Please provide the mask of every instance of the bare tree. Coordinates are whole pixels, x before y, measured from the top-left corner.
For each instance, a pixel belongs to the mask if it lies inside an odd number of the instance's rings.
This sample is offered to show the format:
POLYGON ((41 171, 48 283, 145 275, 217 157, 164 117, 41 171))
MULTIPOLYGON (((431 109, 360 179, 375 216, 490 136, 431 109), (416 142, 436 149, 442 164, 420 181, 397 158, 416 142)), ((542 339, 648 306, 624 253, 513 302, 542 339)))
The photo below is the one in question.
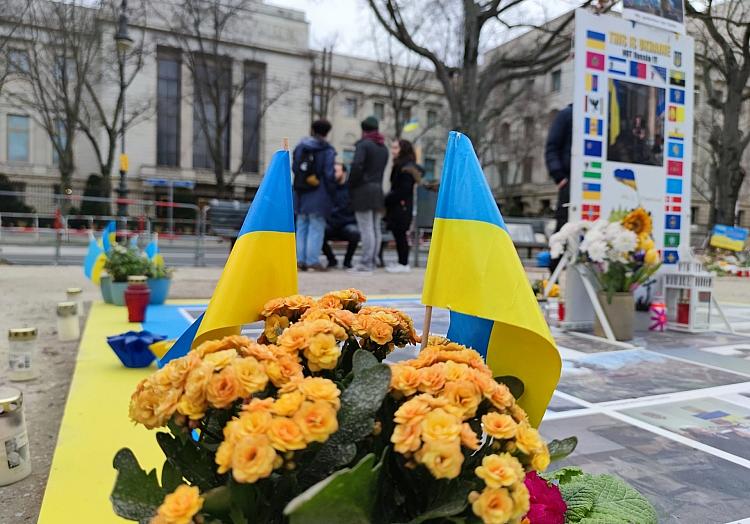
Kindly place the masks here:
POLYGON ((709 175, 710 185, 713 189, 711 197, 712 205, 709 228, 716 224, 735 224, 735 208, 746 173, 740 163, 750 141, 750 134, 742 130, 747 126, 741 119, 746 117, 750 95, 748 84, 750 77, 750 6, 744 0, 728 0, 721 2, 706 0, 699 5, 695 2, 686 2, 687 13, 698 23, 697 45, 697 62, 701 69, 703 86, 707 97, 707 103, 715 114, 715 119, 709 130, 708 143, 710 147, 712 160, 709 175))
POLYGON ((423 68, 423 57, 409 52, 398 44, 392 36, 388 35, 384 45, 376 45, 375 49, 379 79, 386 87, 388 94, 388 102, 393 115, 393 136, 397 138, 401 137, 405 125, 410 118, 411 109, 417 102, 418 93, 424 90, 433 73, 423 68))
MULTIPOLYGON (((507 89, 513 80, 536 76, 547 72, 566 58, 570 47, 570 25, 573 19, 572 13, 543 26, 534 26, 523 19, 522 9, 529 0, 501 0, 452 2, 441 0, 406 1, 402 0, 368 0, 369 6, 383 28, 405 46, 431 63, 442 86, 450 109, 452 127, 466 133, 476 141, 482 138, 488 119, 496 116, 497 108, 490 108, 487 103, 491 93, 501 87, 507 89), (480 64, 480 58, 490 27, 508 32, 525 28, 536 29, 527 45, 495 50, 487 55, 486 63, 480 64)), ((510 98, 517 94, 507 91, 510 98)), ((591 4, 591 0, 587 0, 583 5, 591 4)))
POLYGON ((333 42, 329 45, 325 45, 322 50, 313 57, 312 77, 311 81, 312 89, 312 99, 313 103, 312 112, 314 119, 318 119, 329 118, 329 107, 336 93, 332 83, 333 76, 332 67, 334 43, 333 42))
MULTIPOLYGON (((117 19, 118 7, 116 2, 103 2, 98 5, 99 14, 95 31, 99 33, 101 43, 98 49, 97 66, 84 80, 85 94, 85 102, 79 115, 79 128, 87 138, 96 156, 102 181, 101 189, 103 196, 110 197, 112 188, 112 173, 116 158, 117 141, 121 136, 123 127, 127 128, 150 113, 152 106, 152 100, 148 98, 130 99, 125 113, 125 101, 126 91, 143 68, 147 54, 144 45, 144 34, 140 33, 133 46, 127 50, 118 50, 114 39, 104 31, 103 25, 117 19)), ((129 15, 132 26, 145 19, 144 5, 141 1, 129 15)))
MULTIPOLYGON (((182 52, 184 63, 190 72, 193 80, 192 91, 195 124, 194 137, 198 142, 205 140, 209 161, 205 166, 213 169, 218 196, 224 196, 240 173, 250 168, 245 158, 233 174, 230 164, 231 113, 235 103, 245 92, 247 87, 257 79, 256 72, 245 69, 240 75, 234 74, 232 57, 224 42, 231 40, 235 32, 252 32, 252 10, 256 0, 185 0, 181 2, 165 2, 163 12, 156 3, 153 7, 169 30, 168 36, 182 52)), ((274 87, 273 93, 263 89, 261 102, 254 127, 253 137, 248 137, 258 147, 260 120, 266 110, 289 90, 288 84, 273 81, 266 83, 274 87)))
POLYGON ((12 104, 30 113, 31 117, 44 129, 52 144, 60 177, 62 194, 70 194, 73 174, 75 170, 74 145, 85 97, 86 83, 94 67, 100 43, 95 10, 87 8, 76 2, 49 2, 40 0, 33 2, 23 19, 23 25, 17 32, 19 51, 25 53, 22 67, 15 68, 16 72, 7 94, 12 104))
POLYGON ((14 50, 12 44, 18 30, 22 25, 23 19, 30 7, 31 0, 6 0, 3 4, 3 11, 0 15, 0 19, 3 23, 2 31, 0 29, 0 92, 1 92, 7 78, 20 64, 14 64, 17 58, 14 54, 14 50))

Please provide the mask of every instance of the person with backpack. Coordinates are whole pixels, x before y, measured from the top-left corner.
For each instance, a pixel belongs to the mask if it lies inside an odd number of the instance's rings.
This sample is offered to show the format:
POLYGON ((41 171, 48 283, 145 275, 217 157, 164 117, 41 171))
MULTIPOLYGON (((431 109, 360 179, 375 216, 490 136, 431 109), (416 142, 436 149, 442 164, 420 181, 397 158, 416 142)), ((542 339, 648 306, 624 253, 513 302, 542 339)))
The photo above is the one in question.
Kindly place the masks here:
POLYGON ((359 264, 350 271, 364 275, 371 274, 375 267, 382 236, 381 231, 381 222, 384 199, 382 186, 384 170, 388 161, 388 150, 384 143, 384 136, 378 131, 379 121, 375 116, 369 116, 361 122, 362 138, 356 143, 349 181, 351 205, 355 215, 362 242, 362 253, 359 264))
POLYGON ((392 232, 396 245, 398 256, 398 264, 386 267, 386 271, 393 273, 410 272, 410 267, 408 263, 409 249, 407 233, 410 228, 412 220, 414 187, 421 180, 424 170, 416 162, 416 155, 412 143, 406 139, 393 140, 391 147, 393 163, 390 178, 391 189, 385 198, 386 213, 385 218, 388 229, 392 232))
POLYGON ((325 234, 326 220, 332 211, 335 191, 334 164, 336 152, 326 139, 332 125, 324 118, 313 122, 311 128, 311 136, 303 139, 294 149, 292 168, 294 179, 293 183, 296 220, 296 245, 298 270, 326 271, 326 269, 319 261, 325 234))

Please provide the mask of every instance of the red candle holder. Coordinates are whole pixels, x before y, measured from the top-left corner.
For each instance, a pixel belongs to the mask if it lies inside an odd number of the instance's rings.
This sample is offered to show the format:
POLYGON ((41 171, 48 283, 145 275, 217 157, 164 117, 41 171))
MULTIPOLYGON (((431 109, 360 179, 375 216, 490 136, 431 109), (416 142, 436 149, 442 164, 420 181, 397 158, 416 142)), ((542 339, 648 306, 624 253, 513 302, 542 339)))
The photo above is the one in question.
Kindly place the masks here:
POLYGON ((130 276, 128 279, 128 286, 123 294, 128 311, 128 318, 129 322, 141 322, 145 321, 146 309, 149 303, 151 292, 147 285, 147 277, 143 276, 130 276))

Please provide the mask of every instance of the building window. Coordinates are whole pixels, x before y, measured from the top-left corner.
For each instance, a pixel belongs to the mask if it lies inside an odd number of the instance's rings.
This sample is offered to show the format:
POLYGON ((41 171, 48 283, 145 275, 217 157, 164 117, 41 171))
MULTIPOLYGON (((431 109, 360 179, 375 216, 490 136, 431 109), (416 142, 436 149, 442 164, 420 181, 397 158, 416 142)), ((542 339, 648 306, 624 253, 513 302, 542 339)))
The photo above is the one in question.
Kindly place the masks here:
POLYGON ((535 131, 535 126, 533 117, 527 117, 529 116, 523 118, 524 126, 524 138, 526 141, 530 141, 534 139, 535 131))
POLYGON ((262 65, 254 64, 245 64, 245 83, 243 109, 243 160, 242 165, 243 171, 256 173, 259 171, 260 131, 261 108, 264 71, 262 65))
POLYGON ((403 126, 404 125, 411 120, 411 108, 409 107, 402 107, 399 111, 399 120, 403 126))
POLYGON ((222 131, 222 155, 225 169, 229 169, 230 153, 230 134, 231 127, 229 102, 231 86, 231 61, 225 59, 218 67, 213 63, 204 62, 196 68, 194 83, 193 124, 193 167, 214 169, 214 156, 211 150, 221 127, 222 131), (211 93, 219 93, 217 104, 212 101, 211 93))
POLYGON ((356 98, 352 97, 347 97, 344 101, 344 116, 346 117, 357 118, 357 110, 358 102, 356 98))
POLYGON ((557 69, 551 73, 551 92, 555 93, 561 91, 561 70, 557 69))
POLYGON ((738 210, 736 218, 736 226, 741 227, 742 227, 744 222, 745 212, 744 210, 738 210))
POLYGON ((436 111, 434 110, 428 110, 427 113, 427 126, 429 127, 433 127, 437 125, 438 121, 438 116, 436 111))
POLYGON ((435 180, 435 172, 436 162, 435 158, 431 157, 425 157, 424 162, 424 166, 423 166, 425 173, 425 177, 424 175, 425 180, 435 180))
POLYGON ((699 214, 699 207, 697 206, 691 206, 691 210, 690 221, 691 225, 693 225, 698 224, 699 214))
POLYGON ((8 52, 7 62, 8 60, 8 71, 12 73, 25 73, 29 71, 29 56, 27 50, 17 49, 10 49, 8 52))
POLYGON ((180 127, 181 91, 181 62, 176 52, 165 52, 159 49, 157 61, 158 72, 157 95, 157 165, 164 166, 172 166, 176 167, 180 165, 180 127))
POLYGON ((504 122, 501 124, 500 131, 500 140, 505 146, 510 140, 510 125, 508 122, 504 122))
POLYGON ((506 161, 500 161, 498 164, 498 174, 501 186, 509 184, 508 175, 509 177, 509 163, 506 161))
POLYGON ((56 134, 55 141, 57 144, 57 148, 53 143, 52 152, 52 160, 55 167, 59 166, 60 160, 58 149, 64 149, 67 144, 67 135, 65 125, 63 119, 56 119, 55 124, 56 130, 56 134))
POLYGON ((528 183, 532 182, 533 169, 534 165, 534 157, 524 157, 522 165, 522 172, 523 182, 528 183))
POLYGON ((30 118, 27 116, 13 115, 8 115, 7 120, 7 129, 8 161, 29 162, 30 140, 30 118))
POLYGON ((381 121, 384 119, 385 115, 385 107, 384 103, 380 102, 375 102, 373 105, 373 114, 377 119, 381 121))

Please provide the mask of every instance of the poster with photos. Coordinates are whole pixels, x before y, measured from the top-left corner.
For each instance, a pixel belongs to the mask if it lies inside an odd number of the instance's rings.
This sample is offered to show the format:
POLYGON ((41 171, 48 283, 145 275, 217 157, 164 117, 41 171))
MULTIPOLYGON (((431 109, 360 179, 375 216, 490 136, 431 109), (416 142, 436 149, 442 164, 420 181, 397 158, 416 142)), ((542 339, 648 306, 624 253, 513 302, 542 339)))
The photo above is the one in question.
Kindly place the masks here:
POLYGON ((685 34, 685 9, 683 0, 623 0, 623 8, 622 13, 624 18, 637 22, 653 26, 663 30, 685 34))
POLYGON ((608 218, 612 211, 642 206, 651 213, 654 225, 653 236, 667 269, 687 254, 689 246, 693 112, 693 38, 607 15, 597 15, 579 8, 575 22, 575 66, 571 168, 571 220, 608 218))

